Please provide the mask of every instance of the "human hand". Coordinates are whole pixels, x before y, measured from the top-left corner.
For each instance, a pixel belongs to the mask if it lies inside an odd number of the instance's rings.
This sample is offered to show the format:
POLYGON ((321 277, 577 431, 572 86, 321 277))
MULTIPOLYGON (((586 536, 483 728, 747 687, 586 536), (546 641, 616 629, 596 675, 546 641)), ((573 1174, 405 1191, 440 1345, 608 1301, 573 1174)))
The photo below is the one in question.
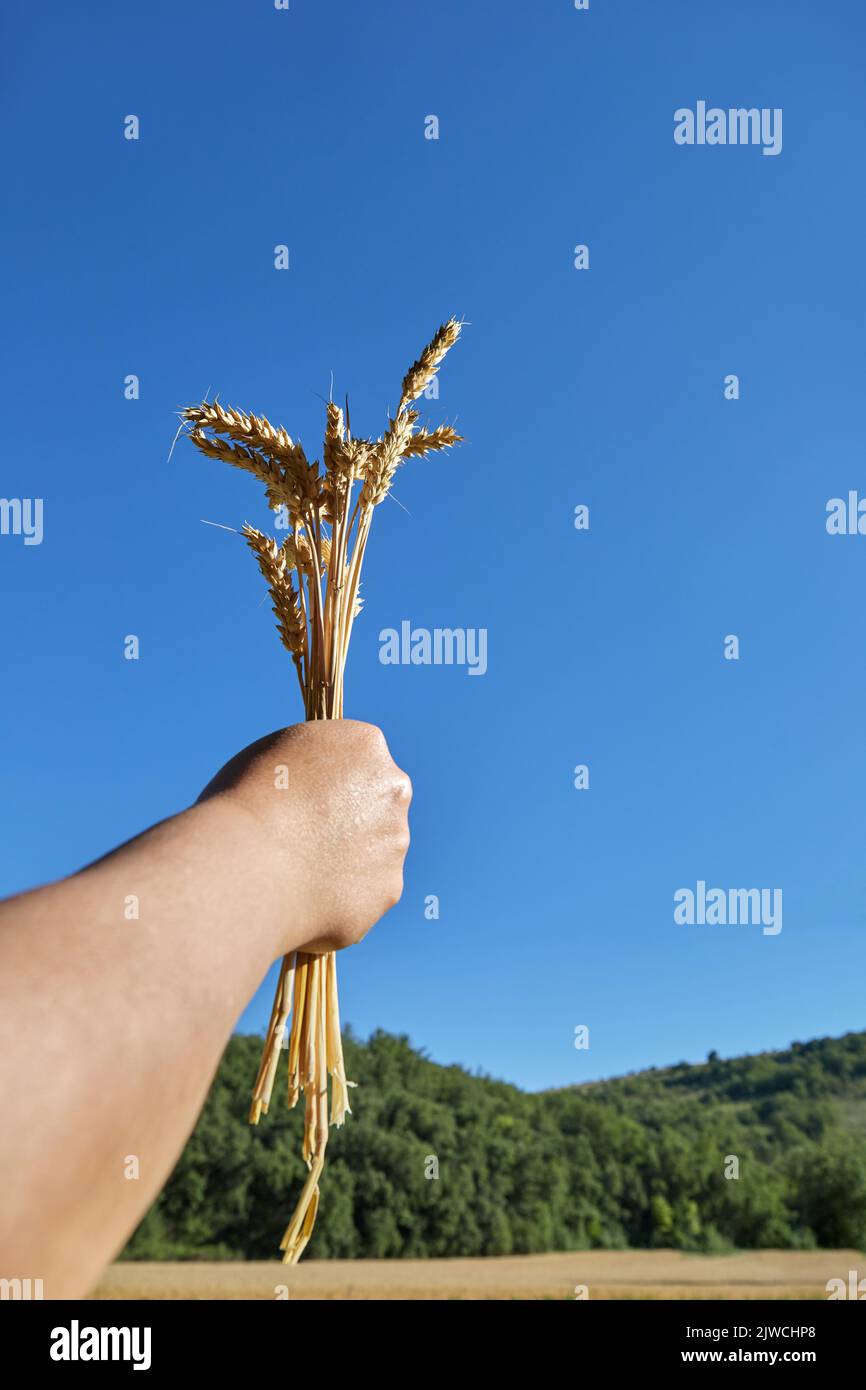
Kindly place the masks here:
POLYGON ((253 824, 254 833, 246 841, 252 848, 255 873, 268 875, 279 898, 283 951, 299 946, 310 952, 334 951, 357 942, 402 895, 403 864, 409 843, 408 810, 412 795, 410 779, 393 763, 384 736, 377 727, 349 719, 297 724, 260 739, 228 762, 202 792, 201 803, 217 796, 253 824))

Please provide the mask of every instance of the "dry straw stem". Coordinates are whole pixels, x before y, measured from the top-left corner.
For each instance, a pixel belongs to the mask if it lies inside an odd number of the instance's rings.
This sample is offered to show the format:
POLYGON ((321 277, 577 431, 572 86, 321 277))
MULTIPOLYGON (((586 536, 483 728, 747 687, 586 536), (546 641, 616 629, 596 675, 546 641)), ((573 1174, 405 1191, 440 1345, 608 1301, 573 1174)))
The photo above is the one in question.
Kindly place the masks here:
MULTIPOLYGON (((405 460, 451 448, 462 440, 452 426, 418 427, 419 415, 411 406, 425 390, 461 333, 462 323, 453 317, 441 326, 403 379, 400 404, 379 439, 353 437, 347 413, 331 400, 327 404, 322 460, 310 463, 300 443, 265 417, 209 401, 187 408, 181 415, 188 437, 202 453, 250 473, 264 485, 269 505, 287 518, 289 531, 281 543, 246 523, 242 532, 268 587, 280 640, 295 662, 307 719, 342 718, 344 672, 353 622, 361 608, 360 575, 374 512, 390 491, 398 467, 405 460)), ((333 953, 319 956, 299 951, 283 959, 249 1115, 252 1125, 268 1112, 286 1030, 289 1024, 287 1102, 292 1108, 304 1097, 303 1157, 309 1172, 281 1245, 285 1263, 296 1263, 311 1237, 319 1202, 319 1189, 330 1125, 341 1126, 350 1109, 340 1029, 336 963, 333 953)))

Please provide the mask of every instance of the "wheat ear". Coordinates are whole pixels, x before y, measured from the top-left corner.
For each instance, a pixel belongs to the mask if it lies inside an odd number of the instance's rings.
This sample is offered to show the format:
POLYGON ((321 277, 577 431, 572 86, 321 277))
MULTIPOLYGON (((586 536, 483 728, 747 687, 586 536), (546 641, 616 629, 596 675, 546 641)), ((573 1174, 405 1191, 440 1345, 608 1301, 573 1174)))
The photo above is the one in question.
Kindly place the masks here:
MULTIPOLYGON (((191 440, 201 452, 252 474, 264 485, 270 507, 287 509, 291 533, 280 543, 247 523, 242 532, 268 587, 280 638, 296 665, 307 719, 342 718, 344 673, 352 626, 360 608, 360 574, 375 510, 389 492, 400 461, 453 447, 461 438, 451 426, 416 429, 419 414, 410 407, 436 374, 444 357, 460 336, 462 324, 453 318, 442 326, 404 377, 399 407, 380 440, 352 436, 348 412, 330 401, 326 408, 322 472, 285 430, 261 416, 206 401, 181 413, 191 440)), ((310 1170, 281 1243, 284 1261, 295 1264, 311 1237, 320 1200, 319 1181, 322 1174, 330 1125, 340 1125, 351 1111, 341 1037, 335 957, 298 951, 283 959, 248 1118, 254 1125, 268 1111, 285 1034, 289 1027, 287 1101, 292 1108, 304 1097, 303 1158, 310 1170)))

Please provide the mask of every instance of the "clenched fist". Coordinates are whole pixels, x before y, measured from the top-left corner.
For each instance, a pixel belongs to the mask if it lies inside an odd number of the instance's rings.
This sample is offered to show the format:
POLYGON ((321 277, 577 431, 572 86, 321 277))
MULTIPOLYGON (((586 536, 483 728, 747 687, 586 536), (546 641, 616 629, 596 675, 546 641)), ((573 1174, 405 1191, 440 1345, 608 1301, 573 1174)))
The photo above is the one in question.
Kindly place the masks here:
POLYGON ((260 739, 228 762, 201 794, 201 801, 218 796, 243 813, 257 832, 245 840, 255 857, 257 872, 271 876, 285 906, 285 941, 280 949, 291 949, 301 941, 305 950, 317 952, 336 950, 357 942, 402 895, 404 859, 409 845, 408 813, 412 784, 391 758, 383 733, 374 726, 350 720, 301 723, 260 739))

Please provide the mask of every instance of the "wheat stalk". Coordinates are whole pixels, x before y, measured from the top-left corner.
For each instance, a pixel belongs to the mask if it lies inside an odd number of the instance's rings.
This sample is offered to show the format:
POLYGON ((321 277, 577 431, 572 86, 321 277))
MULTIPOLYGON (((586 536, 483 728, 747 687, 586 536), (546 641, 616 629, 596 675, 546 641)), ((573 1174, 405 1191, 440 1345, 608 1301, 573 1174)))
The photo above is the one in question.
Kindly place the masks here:
MULTIPOLYGON (((182 411, 188 438, 202 453, 253 474, 264 485, 270 507, 286 509, 292 532, 281 543, 246 523, 241 533, 255 556, 268 589, 280 639, 295 663, 307 719, 342 718, 344 672, 353 622, 361 608, 360 575, 374 512, 388 494, 401 461, 453 447, 462 439, 451 426, 418 427, 418 413, 410 408, 434 377, 444 357, 460 336, 462 324, 453 318, 440 328, 404 377, 398 411, 379 440, 352 437, 348 414, 332 401, 327 402, 322 473, 317 460, 310 464, 300 443, 265 417, 207 401, 182 411)), ((303 1156, 309 1173, 281 1243, 284 1262, 296 1264, 311 1237, 319 1204, 319 1187, 330 1125, 341 1126, 350 1109, 340 1027, 335 954, 316 955, 299 951, 283 959, 249 1115, 255 1125, 270 1106, 283 1040, 290 1020, 287 1101, 291 1108, 304 1096, 303 1156)))

